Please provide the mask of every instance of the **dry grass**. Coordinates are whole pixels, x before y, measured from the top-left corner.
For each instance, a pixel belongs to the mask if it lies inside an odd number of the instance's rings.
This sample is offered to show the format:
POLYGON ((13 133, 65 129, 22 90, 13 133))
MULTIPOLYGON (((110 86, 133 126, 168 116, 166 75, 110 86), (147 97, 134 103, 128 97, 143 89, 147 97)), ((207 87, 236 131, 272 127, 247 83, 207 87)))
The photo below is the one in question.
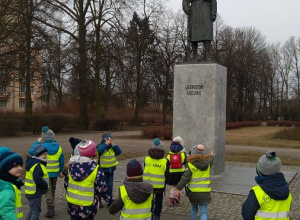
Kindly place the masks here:
POLYGON ((229 130, 226 131, 226 144, 233 145, 240 145, 255 146, 279 148, 299 148, 300 150, 300 142, 296 140, 277 139, 273 137, 275 134, 286 129, 287 128, 281 127, 261 126, 259 127, 249 127, 237 129, 229 130))
MULTIPOLYGON (((257 163, 258 159, 263 155, 256 153, 252 153, 246 152, 248 153, 239 152, 235 152, 237 153, 227 153, 226 156, 226 161, 242 162, 249 163, 257 163)), ((280 158, 282 162, 283 165, 294 166, 300 166, 300 162, 298 159, 294 159, 283 156, 280 156, 280 158)))

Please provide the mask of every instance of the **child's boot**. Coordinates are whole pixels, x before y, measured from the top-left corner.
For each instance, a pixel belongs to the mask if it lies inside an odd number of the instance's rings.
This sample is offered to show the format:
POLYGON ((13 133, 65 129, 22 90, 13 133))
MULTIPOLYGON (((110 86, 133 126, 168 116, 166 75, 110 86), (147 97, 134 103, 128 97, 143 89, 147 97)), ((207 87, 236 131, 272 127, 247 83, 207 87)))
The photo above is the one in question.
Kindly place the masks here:
POLYGON ((55 213, 54 206, 48 206, 48 211, 45 216, 45 217, 50 218, 54 217, 55 215, 55 213))
POLYGON ((174 206, 174 198, 171 198, 170 196, 169 201, 169 206, 174 206))

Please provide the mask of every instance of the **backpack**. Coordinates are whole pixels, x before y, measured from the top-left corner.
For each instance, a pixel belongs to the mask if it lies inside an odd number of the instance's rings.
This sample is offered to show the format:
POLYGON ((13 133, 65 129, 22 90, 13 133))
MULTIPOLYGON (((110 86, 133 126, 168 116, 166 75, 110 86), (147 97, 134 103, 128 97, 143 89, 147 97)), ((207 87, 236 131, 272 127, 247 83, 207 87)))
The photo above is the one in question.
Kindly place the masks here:
POLYGON ((182 167, 181 154, 171 154, 170 157, 170 167, 173 169, 183 168, 182 167))

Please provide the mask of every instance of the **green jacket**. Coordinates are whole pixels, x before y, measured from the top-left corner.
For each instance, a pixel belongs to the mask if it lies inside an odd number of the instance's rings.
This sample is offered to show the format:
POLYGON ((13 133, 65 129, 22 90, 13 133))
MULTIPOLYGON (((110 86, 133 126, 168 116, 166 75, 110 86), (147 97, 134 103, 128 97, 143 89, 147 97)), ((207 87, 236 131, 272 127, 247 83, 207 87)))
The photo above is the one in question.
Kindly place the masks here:
MULTIPOLYGON (((213 156, 198 154, 200 155, 196 155, 188 156, 187 160, 200 170, 206 170, 209 166, 210 165, 212 166, 214 160, 213 156)), ((187 186, 186 189, 186 193, 189 199, 192 204, 199 204, 199 205, 212 203, 211 202, 211 193, 209 192, 192 192, 187 186)), ((192 171, 188 168, 184 173, 176 187, 177 189, 182 190, 188 184, 191 179, 192 175, 192 171)))
POLYGON ((0 220, 18 220, 15 214, 15 192, 13 187, 11 183, 1 180, 0 181, 0 220))

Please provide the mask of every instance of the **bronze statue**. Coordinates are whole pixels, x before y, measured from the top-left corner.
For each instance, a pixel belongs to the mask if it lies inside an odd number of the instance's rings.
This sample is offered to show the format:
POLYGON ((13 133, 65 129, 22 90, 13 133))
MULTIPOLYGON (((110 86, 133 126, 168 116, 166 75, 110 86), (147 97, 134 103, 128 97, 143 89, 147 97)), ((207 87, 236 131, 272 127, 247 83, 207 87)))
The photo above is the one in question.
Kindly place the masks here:
POLYGON ((211 42, 213 39, 213 23, 216 19, 217 13, 217 0, 183 0, 182 6, 184 11, 188 16, 188 41, 192 46, 193 60, 196 61, 197 59, 197 54, 198 42, 203 42, 205 51, 204 60, 208 61, 211 60, 210 54, 211 46, 211 42))

